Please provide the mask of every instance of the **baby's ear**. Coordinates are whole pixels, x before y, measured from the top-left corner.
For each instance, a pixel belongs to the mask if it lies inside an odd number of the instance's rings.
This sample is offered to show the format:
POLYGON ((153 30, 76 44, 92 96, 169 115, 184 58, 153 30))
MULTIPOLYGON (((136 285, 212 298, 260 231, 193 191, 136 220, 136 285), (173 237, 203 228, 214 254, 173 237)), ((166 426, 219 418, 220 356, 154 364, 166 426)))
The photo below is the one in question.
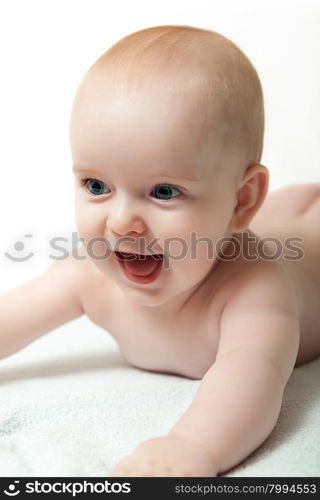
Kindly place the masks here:
POLYGON ((237 192, 237 202, 229 227, 230 232, 241 232, 248 228, 252 219, 262 204, 268 191, 269 179, 269 174, 268 170, 264 165, 256 164, 248 167, 242 178, 240 187, 237 192))

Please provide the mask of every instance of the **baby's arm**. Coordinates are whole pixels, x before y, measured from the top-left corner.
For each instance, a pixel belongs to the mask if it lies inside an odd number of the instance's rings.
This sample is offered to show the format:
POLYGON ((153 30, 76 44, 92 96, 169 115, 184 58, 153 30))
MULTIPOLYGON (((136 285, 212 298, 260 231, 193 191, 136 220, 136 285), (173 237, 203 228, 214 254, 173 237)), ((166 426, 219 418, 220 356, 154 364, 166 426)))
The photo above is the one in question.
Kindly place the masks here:
POLYGON ((81 262, 74 259, 70 254, 67 259, 54 261, 45 272, 34 279, 30 280, 15 288, 0 294, 0 359, 8 356, 21 349, 34 340, 62 324, 81 316, 83 312, 79 296, 80 270, 81 262))
POLYGON ((268 436, 276 423, 281 407, 283 391, 294 366, 299 342, 299 320, 293 294, 285 275, 277 268, 266 265, 263 272, 239 276, 230 284, 230 294, 221 317, 221 336, 218 354, 215 362, 205 375, 191 405, 167 436, 147 441, 138 447, 135 453, 120 463, 120 468, 115 468, 115 475, 134 475, 211 476, 224 472, 240 462, 258 447, 268 436), (135 459, 135 470, 132 464, 135 459))
POLYGON ((203 379, 192 405, 169 434, 194 441, 205 448, 211 453, 216 464, 216 473, 220 473, 229 469, 244 459, 266 439, 275 425, 280 411, 284 389, 294 366, 299 344, 299 318, 292 290, 282 271, 274 272, 272 267, 266 266, 263 272, 257 276, 238 276, 237 282, 231 284, 234 289, 224 309, 221 319, 221 338, 216 362, 208 371, 203 379))

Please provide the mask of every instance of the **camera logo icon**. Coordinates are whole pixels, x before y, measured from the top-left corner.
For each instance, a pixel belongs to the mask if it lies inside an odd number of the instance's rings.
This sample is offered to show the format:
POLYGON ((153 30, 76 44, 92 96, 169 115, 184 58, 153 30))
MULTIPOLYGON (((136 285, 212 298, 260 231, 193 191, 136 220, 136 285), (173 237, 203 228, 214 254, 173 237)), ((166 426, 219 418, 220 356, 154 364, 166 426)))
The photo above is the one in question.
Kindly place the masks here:
MULTIPOLYGON (((28 255, 24 256, 19 256, 18 257, 17 252, 21 252, 25 247, 24 243, 21 241, 17 241, 14 246, 14 250, 16 251, 16 255, 11 255, 10 253, 6 252, 4 253, 6 257, 13 261, 18 262, 23 262, 31 258, 34 254, 33 252, 28 253, 28 255)), ((25 237, 27 238, 31 238, 34 236, 31 234, 26 234, 25 237)))
MULTIPOLYGON (((4 493, 9 496, 15 496, 19 494, 20 492, 20 490, 16 490, 16 485, 12 483, 8 486, 8 490, 10 490, 11 491, 4 490, 4 493)), ((19 483, 19 480, 17 480, 13 482, 16 483, 20 484, 19 483)))

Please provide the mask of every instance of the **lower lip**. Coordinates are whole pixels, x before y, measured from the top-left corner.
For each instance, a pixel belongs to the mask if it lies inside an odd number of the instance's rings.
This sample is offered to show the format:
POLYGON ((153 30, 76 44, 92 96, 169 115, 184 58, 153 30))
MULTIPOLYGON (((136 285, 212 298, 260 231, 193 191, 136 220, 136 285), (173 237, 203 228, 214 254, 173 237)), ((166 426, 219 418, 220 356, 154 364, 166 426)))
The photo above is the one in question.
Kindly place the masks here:
POLYGON ((163 259, 159 261, 159 262, 153 272, 148 275, 142 276, 135 275, 129 272, 128 271, 124 266, 122 260, 117 257, 116 258, 125 276, 131 281, 138 284, 148 284, 154 282, 157 278, 161 271, 163 267, 163 259))

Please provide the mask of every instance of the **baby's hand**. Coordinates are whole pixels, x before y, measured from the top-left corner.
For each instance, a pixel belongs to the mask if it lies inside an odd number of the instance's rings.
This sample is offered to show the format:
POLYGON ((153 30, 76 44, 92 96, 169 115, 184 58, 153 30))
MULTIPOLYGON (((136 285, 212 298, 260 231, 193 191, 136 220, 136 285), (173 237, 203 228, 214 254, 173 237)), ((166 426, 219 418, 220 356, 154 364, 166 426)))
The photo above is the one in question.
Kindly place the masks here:
POLYGON ((171 436, 165 436, 148 440, 139 445, 132 454, 124 457, 120 461, 112 471, 109 477, 195 477, 212 477, 216 475, 216 467, 213 458, 207 450, 193 442, 179 437, 171 436))

